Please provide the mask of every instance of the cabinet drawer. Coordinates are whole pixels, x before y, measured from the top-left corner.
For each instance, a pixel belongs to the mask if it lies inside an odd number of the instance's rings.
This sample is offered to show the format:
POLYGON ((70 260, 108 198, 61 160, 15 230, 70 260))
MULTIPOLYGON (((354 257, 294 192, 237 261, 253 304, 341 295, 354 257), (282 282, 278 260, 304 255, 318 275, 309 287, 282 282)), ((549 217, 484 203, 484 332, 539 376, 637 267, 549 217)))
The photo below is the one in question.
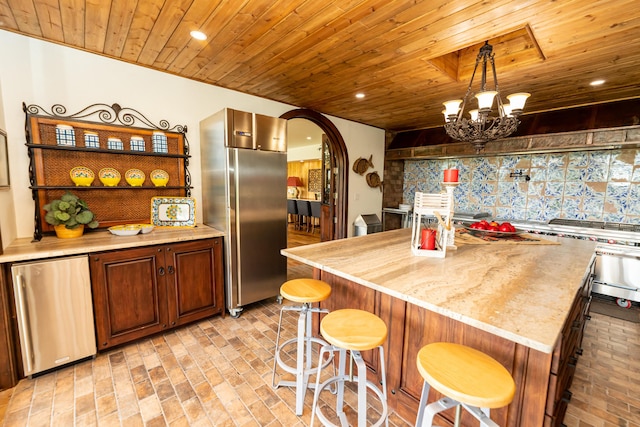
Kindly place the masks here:
POLYGON ((563 367, 559 375, 550 375, 549 386, 547 396, 547 402, 546 413, 550 415, 556 414, 561 402, 570 400, 571 394, 569 390, 576 370, 577 358, 572 357, 563 367))
POLYGON ((552 359, 551 372, 556 375, 567 359, 573 355, 576 349, 579 344, 578 340, 581 335, 584 324, 584 319, 585 299, 578 295, 575 301, 564 327, 560 338, 554 350, 552 359))

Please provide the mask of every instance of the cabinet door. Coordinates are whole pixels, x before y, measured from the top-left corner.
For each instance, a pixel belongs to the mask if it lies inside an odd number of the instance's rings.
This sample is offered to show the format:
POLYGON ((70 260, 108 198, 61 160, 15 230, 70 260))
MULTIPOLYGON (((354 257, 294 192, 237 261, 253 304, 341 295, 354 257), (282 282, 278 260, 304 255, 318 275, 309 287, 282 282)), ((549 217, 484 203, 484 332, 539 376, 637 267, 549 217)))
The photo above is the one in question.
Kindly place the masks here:
POLYGON ((221 237, 212 239, 201 240, 165 246, 165 266, 170 327, 176 326, 224 312, 222 261, 222 248, 221 237))
POLYGON ((168 324, 166 288, 164 277, 160 273, 163 266, 163 247, 146 247, 137 249, 91 254, 90 262, 98 347, 101 350, 130 341, 164 330, 168 324))

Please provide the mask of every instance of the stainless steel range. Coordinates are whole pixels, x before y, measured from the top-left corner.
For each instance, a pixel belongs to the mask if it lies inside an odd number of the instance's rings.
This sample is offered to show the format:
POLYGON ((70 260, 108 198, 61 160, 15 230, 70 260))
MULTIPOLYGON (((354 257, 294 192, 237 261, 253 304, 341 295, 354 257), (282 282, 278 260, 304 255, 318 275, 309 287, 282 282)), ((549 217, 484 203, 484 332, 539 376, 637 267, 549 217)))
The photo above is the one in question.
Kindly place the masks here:
POLYGON ((552 234, 577 238, 587 238, 601 243, 596 248, 596 258, 594 283, 592 288, 594 293, 615 297, 618 304, 623 307, 631 307, 631 301, 640 302, 640 225, 636 224, 617 223, 561 219, 552 219, 548 224, 552 234))

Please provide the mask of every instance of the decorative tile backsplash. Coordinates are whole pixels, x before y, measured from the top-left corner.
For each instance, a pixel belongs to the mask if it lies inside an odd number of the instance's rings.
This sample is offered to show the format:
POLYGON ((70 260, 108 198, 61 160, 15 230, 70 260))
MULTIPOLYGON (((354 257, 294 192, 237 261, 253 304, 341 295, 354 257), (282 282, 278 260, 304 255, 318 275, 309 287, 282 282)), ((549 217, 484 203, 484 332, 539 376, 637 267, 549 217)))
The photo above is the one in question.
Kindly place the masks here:
POLYGON ((405 160, 403 192, 403 202, 413 204, 415 191, 438 193, 444 190, 441 185, 444 169, 457 168, 460 172, 460 184, 454 191, 457 212, 489 212, 494 219, 547 221, 554 218, 582 219, 640 224, 640 149, 625 149, 558 153, 428 160, 405 160))

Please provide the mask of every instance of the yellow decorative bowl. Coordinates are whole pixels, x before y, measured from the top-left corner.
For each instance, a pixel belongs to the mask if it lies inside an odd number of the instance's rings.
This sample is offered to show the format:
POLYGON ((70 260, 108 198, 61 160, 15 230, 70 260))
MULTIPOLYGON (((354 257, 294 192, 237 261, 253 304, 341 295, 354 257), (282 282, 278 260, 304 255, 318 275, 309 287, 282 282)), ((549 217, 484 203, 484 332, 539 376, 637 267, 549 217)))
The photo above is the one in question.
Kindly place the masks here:
POLYGON ((154 229, 154 225, 152 224, 139 224, 140 229, 142 234, 146 234, 150 232, 154 229))
POLYGON ((121 175, 116 169, 112 168, 104 168, 99 171, 98 176, 100 180, 105 186, 110 187, 117 186, 121 179, 121 175))
POLYGON ((142 186, 145 180, 145 173, 138 169, 130 169, 125 172, 125 178, 127 182, 130 186, 137 187, 142 186))
POLYGON ((169 175, 166 171, 157 169, 158 170, 153 170, 150 174, 150 178, 153 184, 157 187, 165 187, 167 184, 169 180, 169 175))
POLYGON ((135 225, 122 225, 109 227, 108 230, 113 234, 119 236, 130 236, 135 235, 139 233, 141 229, 139 225, 135 225))
POLYGON ((95 176, 94 172, 90 169, 82 166, 78 166, 71 169, 70 174, 71 179, 75 184, 77 186, 90 186, 94 180, 95 176))

